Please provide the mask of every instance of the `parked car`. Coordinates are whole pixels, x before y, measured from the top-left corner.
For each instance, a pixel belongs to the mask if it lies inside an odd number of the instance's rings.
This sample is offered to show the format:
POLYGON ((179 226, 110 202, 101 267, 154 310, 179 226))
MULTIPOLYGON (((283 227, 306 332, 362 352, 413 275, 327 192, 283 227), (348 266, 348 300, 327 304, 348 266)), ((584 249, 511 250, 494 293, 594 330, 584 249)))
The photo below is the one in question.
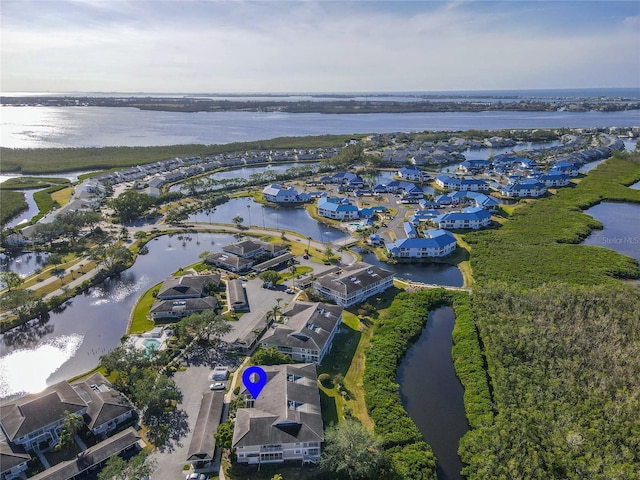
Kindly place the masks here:
POLYGON ((211 390, 225 390, 226 386, 225 387, 225 383, 221 382, 217 382, 210 385, 210 387, 211 390))
POLYGON ((186 474, 185 480, 206 480, 206 476, 203 474, 199 474, 194 472, 187 475, 186 474))
POLYGON ((212 380, 215 381, 223 381, 228 379, 230 374, 229 369, 227 366, 219 365, 214 368, 212 375, 212 380))
POLYGON ((288 294, 293 294, 295 293, 293 289, 289 288, 284 292, 288 294))

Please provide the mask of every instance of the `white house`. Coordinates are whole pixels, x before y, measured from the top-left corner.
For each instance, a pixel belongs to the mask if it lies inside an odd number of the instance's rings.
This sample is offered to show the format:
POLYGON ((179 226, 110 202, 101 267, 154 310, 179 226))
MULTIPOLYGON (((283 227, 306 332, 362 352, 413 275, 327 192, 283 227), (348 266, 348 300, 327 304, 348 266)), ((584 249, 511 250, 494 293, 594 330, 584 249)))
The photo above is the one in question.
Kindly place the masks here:
POLYGON ((436 177, 436 184, 442 188, 450 190, 465 191, 489 191, 489 184, 483 180, 479 179, 451 177, 447 175, 440 175, 436 177))
POLYGON ((429 175, 421 170, 414 166, 406 166, 408 167, 403 167, 398 170, 398 176, 409 181, 417 181, 421 182, 429 179, 429 175))
POLYGON ((453 234, 445 230, 437 229, 423 231, 425 237, 400 239, 385 245, 386 249, 396 258, 418 258, 443 257, 453 252, 456 248, 456 240, 453 234))
POLYGON ((237 410, 232 442, 232 447, 236 449, 238 463, 255 464, 278 463, 290 460, 315 463, 319 459, 324 435, 319 392, 315 363, 266 366, 262 367, 267 376, 267 380, 258 398, 254 400, 245 388, 239 394, 245 398, 245 407, 237 410))
POLYGON ((488 211, 481 207, 469 207, 459 211, 452 211, 437 216, 433 220, 440 229, 478 229, 489 226, 491 219, 491 215, 488 211))
POLYGON ((299 201, 298 193, 293 187, 285 188, 277 184, 272 184, 267 186, 263 190, 263 196, 265 200, 276 203, 294 203, 299 201))
POLYGON ((511 184, 501 188, 500 193, 506 197, 537 197, 541 196, 546 192, 546 188, 544 184, 535 180, 533 181, 523 181, 519 183, 511 184))
POLYGON ((342 321, 342 307, 323 303, 313 303, 296 301, 292 303, 266 333, 262 340, 262 347, 275 347, 279 351, 288 355, 295 361, 321 363, 324 356, 331 349, 333 340, 342 321))
POLYGON ((361 302, 374 295, 383 291, 392 286, 395 273, 366 263, 357 263, 349 266, 335 267, 318 274, 312 284, 312 288, 320 295, 334 301, 339 305, 346 307, 361 302))
POLYGON ((359 218, 359 212, 357 206, 350 204, 349 200, 345 198, 323 197, 318 200, 317 208, 319 215, 329 218, 339 220, 350 220, 359 218))
POLYGON ((569 185, 570 181, 570 177, 569 175, 558 170, 551 169, 547 172, 539 176, 537 180, 544 184, 547 187, 563 187, 569 185))

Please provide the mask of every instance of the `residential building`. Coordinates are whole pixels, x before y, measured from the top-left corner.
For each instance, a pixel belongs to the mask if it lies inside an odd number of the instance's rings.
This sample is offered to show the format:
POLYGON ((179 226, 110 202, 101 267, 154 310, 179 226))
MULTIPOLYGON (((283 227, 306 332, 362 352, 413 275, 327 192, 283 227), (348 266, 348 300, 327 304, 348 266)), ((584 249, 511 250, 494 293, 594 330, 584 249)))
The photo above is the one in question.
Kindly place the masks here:
POLYGON ((537 180, 542 183, 547 187, 563 187, 569 185, 570 181, 570 177, 569 175, 558 170, 551 169, 547 172, 537 177, 537 180))
POLYGON ((245 407, 237 409, 232 445, 236 450, 237 462, 250 464, 277 463, 291 460, 314 463, 319 460, 324 436, 320 401, 315 363, 263 366, 267 380, 258 398, 254 400, 244 387, 240 394, 245 397, 245 407))
POLYGON ((249 306, 246 294, 243 283, 240 279, 232 279, 227 282, 227 296, 229 304, 229 308, 234 311, 245 311, 249 310, 249 306))
POLYGON ((88 405, 67 381, 63 381, 49 387, 40 393, 23 396, 17 400, 0 405, 0 426, 4 435, 9 442, 28 450, 38 448, 45 450, 57 444, 64 419, 71 413, 83 416, 87 412, 88 405))
POLYGON ((423 231, 425 237, 400 239, 385 245, 386 248, 393 257, 400 258, 417 258, 415 259, 434 257, 443 257, 448 255, 456 249, 457 244, 454 235, 445 230, 437 229, 423 231))
POLYGON ((470 159, 472 160, 467 160, 463 162, 459 165, 458 169, 466 173, 475 173, 484 171, 489 168, 491 164, 490 161, 481 159, 470 159))
POLYGON ((73 388, 86 403, 88 407, 84 415, 84 420, 88 427, 94 435, 103 435, 115 430, 117 426, 131 419, 134 414, 134 407, 126 396, 117 390, 116 391, 101 373, 95 373, 85 380, 72 384, 73 388))
POLYGON ((12 446, 7 440, 0 440, 0 479, 5 480, 13 480, 19 478, 26 478, 26 472, 28 468, 27 464, 31 458, 22 447, 12 446))
POLYGON ((406 166, 408 167, 403 167, 398 170, 398 176, 408 181, 416 181, 421 182, 429 180, 429 175, 421 170, 414 166, 406 166))
POLYGON ((358 219, 359 217, 358 207, 354 205, 350 204, 349 200, 345 198, 327 197, 319 198, 317 203, 318 215, 337 220, 349 220, 358 219))
POLYGON ((220 282, 220 276, 215 273, 210 275, 185 275, 178 277, 168 277, 163 283, 159 290, 156 298, 159 300, 170 300, 179 299, 198 298, 204 296, 207 286, 210 285, 217 287, 220 282))
POLYGON ((263 189, 263 196, 266 201, 277 203, 295 203, 300 201, 298 195, 298 193, 293 187, 285 188, 277 184, 271 184, 263 189))
POLYGON ((181 300, 172 299, 168 300, 162 300, 154 302, 150 311, 151 316, 154 321, 164 319, 180 319, 195 313, 199 313, 205 311, 215 311, 217 307, 218 303, 215 297, 210 296, 199 298, 188 298, 181 300))
POLYGON ((440 175, 436 177, 436 184, 442 188, 449 190, 466 191, 489 191, 489 184, 483 180, 479 179, 467 178, 451 177, 447 175, 440 175))
POLYGON ((546 192, 546 188, 544 184, 535 180, 531 181, 524 180, 518 183, 507 185, 500 190, 501 195, 508 197, 537 197, 541 196, 546 192))
POLYGON ((323 358, 331 349, 333 340, 342 321, 342 307, 318 302, 314 303, 294 301, 282 314, 267 332, 261 341, 262 347, 276 347, 279 351, 288 355, 295 361, 321 363, 323 358))
POLYGON ((396 273, 365 263, 357 263, 349 266, 335 267, 327 270, 316 275, 316 278, 311 287, 319 294, 334 301, 339 305, 346 307, 363 301, 371 296, 382 292, 393 285, 393 279, 396 273))
POLYGON ((478 229, 489 226, 491 222, 491 213, 481 207, 470 207, 462 209, 461 211, 452 211, 439 215, 432 220, 436 223, 439 229, 478 229))
POLYGON ((159 290, 155 301, 150 310, 151 317, 155 320, 164 319, 179 319, 188 315, 208 310, 215 310, 217 303, 216 298, 207 294, 210 287, 217 288, 220 283, 220 275, 216 274, 208 275, 189 275, 178 277, 168 277, 163 283, 159 290))
POLYGON ((416 238, 418 235, 413 224, 414 223, 412 223, 408 221, 403 223, 403 227, 405 234, 408 238, 416 238))

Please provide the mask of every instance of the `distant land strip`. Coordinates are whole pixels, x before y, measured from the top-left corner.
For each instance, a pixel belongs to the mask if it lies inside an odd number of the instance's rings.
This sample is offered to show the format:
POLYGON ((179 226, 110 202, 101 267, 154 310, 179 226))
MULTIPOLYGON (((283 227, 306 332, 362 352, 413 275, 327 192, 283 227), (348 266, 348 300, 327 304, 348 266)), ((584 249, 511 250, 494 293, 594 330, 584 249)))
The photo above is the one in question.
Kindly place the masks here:
POLYGON ((129 107, 147 110, 178 112, 230 112, 234 111, 338 114, 448 112, 515 111, 609 111, 640 110, 640 103, 637 99, 615 98, 597 98, 509 99, 488 101, 484 99, 455 99, 431 101, 425 99, 414 101, 379 100, 375 96, 365 100, 346 99, 314 101, 302 100, 246 100, 179 97, 126 97, 122 96, 104 97, 37 96, 17 97, 6 97, 0 97, 0 104, 6 106, 52 106, 61 107, 84 106, 113 107, 129 107))

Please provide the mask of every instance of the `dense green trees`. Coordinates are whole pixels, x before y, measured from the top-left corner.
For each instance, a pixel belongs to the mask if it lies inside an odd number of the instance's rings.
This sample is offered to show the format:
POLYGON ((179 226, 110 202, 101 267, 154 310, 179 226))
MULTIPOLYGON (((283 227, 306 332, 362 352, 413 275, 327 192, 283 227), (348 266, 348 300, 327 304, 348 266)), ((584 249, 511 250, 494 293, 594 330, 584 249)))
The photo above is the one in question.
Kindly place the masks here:
POLYGON ((452 355, 456 373, 464 388, 464 402, 467 419, 471 428, 489 425, 493 422, 492 400, 489 387, 489 381, 485 369, 485 362, 479 341, 470 296, 465 293, 455 293, 453 305, 456 317, 454 329, 452 333, 453 342, 452 355))
POLYGON ((387 460, 384 455, 380 439, 374 436, 360 423, 352 418, 343 422, 333 425, 326 429, 325 436, 325 442, 320 463, 322 467, 336 474, 338 478, 345 478, 354 480, 361 479, 384 478, 387 467, 387 460))
POLYGON ((110 201, 110 205, 113 209, 118 217, 121 223, 128 223, 138 218, 153 204, 153 200, 149 195, 133 190, 128 190, 110 201))
POLYGON ((101 366, 106 370, 107 376, 115 372, 114 386, 127 395, 131 400, 142 412, 144 424, 148 427, 148 438, 156 445, 162 445, 168 436, 171 422, 166 418, 176 411, 178 402, 181 394, 173 379, 158 369, 156 351, 150 350, 138 349, 130 345, 123 344, 100 358, 101 366))
POLYGON ((156 468, 156 461, 151 458, 149 451, 144 450, 126 461, 119 456, 113 456, 109 458, 97 476, 97 480, 138 480, 149 477, 156 468))
POLYGON ((637 379, 640 368, 640 290, 624 285, 587 287, 562 284, 550 284, 532 290, 516 291, 511 286, 495 285, 478 290, 473 297, 478 316, 478 325, 485 343, 488 367, 493 383, 497 413, 494 424, 470 431, 463 439, 460 451, 467 466, 464 471, 470 479, 499 478, 527 478, 626 479, 635 478, 640 468, 640 386, 637 379))
POLYGON ((463 472, 469 479, 628 479, 637 478, 640 470, 640 388, 640 291, 637 285, 620 282, 617 278, 633 278, 639 275, 637 262, 608 249, 577 244, 600 224, 580 211, 603 200, 624 200, 640 202, 640 192, 626 187, 640 178, 640 154, 619 155, 596 168, 574 188, 562 190, 552 197, 534 202, 517 210, 501 229, 465 235, 472 247, 471 260, 477 285, 473 294, 473 315, 480 336, 492 389, 491 398, 495 416, 491 418, 474 346, 465 339, 472 332, 467 307, 460 305, 454 337, 454 356, 458 373, 465 387, 465 405, 470 423, 474 428, 462 438, 459 452, 466 465, 463 472), (470 362, 460 362, 459 357, 468 355, 470 362))
POLYGON ((254 352, 251 358, 251 363, 254 365, 272 365, 285 364, 292 363, 291 357, 285 353, 279 352, 276 347, 271 347, 265 348, 261 346, 254 352))
POLYGON ((374 422, 376 434, 380 436, 387 455, 395 472, 402 478, 410 479, 419 478, 435 478, 436 459, 429 445, 425 443, 419 430, 403 408, 399 392, 399 388, 395 380, 395 373, 398 365, 411 343, 418 338, 427 320, 428 311, 451 301, 449 296, 443 288, 409 293, 405 292, 398 294, 384 316, 376 325, 370 346, 366 350, 366 365, 363 382, 366 403, 369 414, 374 422))
POLYGON ((133 254, 127 247, 115 245, 105 246, 100 245, 100 246, 95 247, 91 254, 91 258, 106 269, 109 274, 129 267, 133 260, 133 254))
POLYGON ((228 321, 222 316, 210 310, 192 314, 183 318, 180 322, 184 328, 191 330, 196 338, 210 342, 214 338, 220 337, 231 331, 232 327, 228 321))

